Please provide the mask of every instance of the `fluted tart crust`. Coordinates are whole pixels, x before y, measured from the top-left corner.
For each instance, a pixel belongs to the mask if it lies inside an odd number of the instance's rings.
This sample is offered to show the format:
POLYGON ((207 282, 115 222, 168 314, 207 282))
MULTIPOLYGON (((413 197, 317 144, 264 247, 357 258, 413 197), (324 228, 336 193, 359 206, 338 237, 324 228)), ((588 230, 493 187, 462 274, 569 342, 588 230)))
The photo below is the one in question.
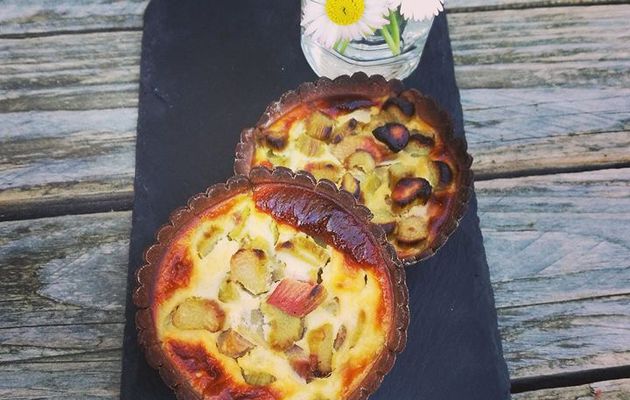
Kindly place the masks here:
POLYGON ((316 184, 312 176, 280 168, 273 171, 255 167, 248 177, 238 176, 190 199, 188 206, 173 213, 168 224, 158 231, 156 243, 145 252, 146 264, 139 271, 134 301, 138 308, 137 321, 140 342, 151 365, 159 370, 166 383, 173 387, 179 399, 364 399, 376 389, 405 344, 408 321, 408 296, 403 272, 381 229, 368 222, 369 211, 327 181, 316 184))

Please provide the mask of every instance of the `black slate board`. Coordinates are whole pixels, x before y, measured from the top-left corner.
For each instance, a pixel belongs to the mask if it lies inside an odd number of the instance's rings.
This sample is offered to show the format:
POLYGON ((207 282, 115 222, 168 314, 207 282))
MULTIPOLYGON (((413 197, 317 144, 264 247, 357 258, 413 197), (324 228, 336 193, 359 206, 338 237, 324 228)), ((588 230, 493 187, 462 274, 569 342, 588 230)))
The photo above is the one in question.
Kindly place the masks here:
MULTIPOLYGON (((166 221, 171 211, 211 184, 224 181, 231 175, 234 150, 241 128, 253 125, 268 103, 299 84, 316 78, 302 55, 299 38, 299 2, 248 0, 226 2, 153 0, 146 11, 142 47, 139 117, 136 157, 135 193, 131 241, 121 395, 121 399, 174 399, 173 394, 147 364, 137 344, 134 320, 135 308, 131 302, 135 271, 142 263, 142 250, 154 241, 154 232, 166 221)), ((498 334, 494 302, 477 214, 476 200, 473 196, 469 209, 458 230, 436 256, 407 271, 410 294, 411 320, 407 348, 372 399, 509 399, 509 379, 498 334)), ((435 20, 419 68, 406 82, 407 87, 414 87, 435 98, 453 117, 457 134, 463 135, 462 112, 455 80, 446 18, 443 14, 435 20)))

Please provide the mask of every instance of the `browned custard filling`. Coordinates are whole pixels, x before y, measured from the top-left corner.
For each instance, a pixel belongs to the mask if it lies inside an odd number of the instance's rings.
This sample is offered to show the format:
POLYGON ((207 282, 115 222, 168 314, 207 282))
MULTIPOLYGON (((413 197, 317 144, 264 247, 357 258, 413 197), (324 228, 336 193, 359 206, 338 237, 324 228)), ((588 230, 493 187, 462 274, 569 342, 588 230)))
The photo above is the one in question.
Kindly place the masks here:
POLYGON ((370 99, 356 96, 328 98, 301 104, 271 122, 264 129, 255 131, 256 144, 251 165, 282 166, 295 170, 306 170, 319 179, 327 178, 351 193, 374 213, 374 222, 382 226, 402 259, 412 257, 424 252, 438 234, 439 228, 449 217, 456 191, 457 163, 440 134, 416 109, 417 92, 406 91, 395 97, 386 96, 370 99))
MULTIPOLYGON (((340 246, 332 246, 328 237, 315 239, 286 217, 288 204, 294 214, 296 204, 266 199, 264 192, 257 197, 248 192, 236 196, 199 216, 179 234, 161 263, 156 277, 152 311, 158 341, 169 361, 202 398, 222 395, 226 398, 288 399, 314 400, 347 398, 362 382, 386 345, 389 332, 393 327, 392 290, 385 271, 366 262, 372 257, 368 246, 360 258, 340 246)), ((306 207, 314 202, 307 199, 302 203, 306 207)))

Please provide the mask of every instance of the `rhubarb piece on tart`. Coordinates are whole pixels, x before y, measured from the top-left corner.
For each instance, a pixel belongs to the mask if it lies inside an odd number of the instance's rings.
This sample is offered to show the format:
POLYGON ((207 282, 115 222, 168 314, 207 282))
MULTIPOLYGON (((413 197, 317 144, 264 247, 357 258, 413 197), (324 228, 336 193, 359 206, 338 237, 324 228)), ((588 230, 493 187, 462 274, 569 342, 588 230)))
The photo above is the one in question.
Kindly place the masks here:
POLYGON ((350 193, 373 213, 373 221, 383 227, 402 261, 407 264, 429 257, 444 243, 457 226, 465 210, 470 192, 472 177, 470 166, 473 159, 467 154, 465 139, 454 137, 450 118, 431 100, 415 90, 405 90, 398 80, 387 81, 379 76, 368 77, 360 72, 351 77, 343 76, 332 81, 325 78, 301 86, 295 91, 288 92, 278 101, 269 106, 255 127, 244 130, 237 150, 235 169, 236 173, 245 174, 254 166, 281 166, 296 170, 306 170, 319 179, 328 179, 350 193))
POLYGON ((138 286, 134 294, 139 340, 151 365, 156 368, 181 399, 364 399, 376 389, 405 344, 408 321, 408 296, 402 268, 382 229, 369 222, 369 211, 347 193, 324 181, 318 183, 307 173, 295 173, 283 168, 273 170, 254 168, 248 177, 237 176, 192 198, 186 207, 173 213, 170 220, 157 234, 157 242, 145 252, 146 263, 138 272, 138 286))

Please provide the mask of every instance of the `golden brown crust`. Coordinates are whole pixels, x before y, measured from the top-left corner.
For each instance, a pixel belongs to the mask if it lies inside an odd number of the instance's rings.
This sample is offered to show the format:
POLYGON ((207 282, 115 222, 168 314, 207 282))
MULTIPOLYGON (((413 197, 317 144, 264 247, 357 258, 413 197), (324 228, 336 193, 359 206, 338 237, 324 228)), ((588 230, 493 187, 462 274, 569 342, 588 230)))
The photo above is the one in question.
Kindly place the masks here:
MULTIPOLYGON (((408 295, 403 269, 399 264, 394 250, 387 242, 384 232, 377 226, 369 222, 370 213, 366 208, 360 205, 346 192, 340 191, 330 182, 321 181, 317 183, 311 175, 305 172, 295 173, 283 168, 277 168, 272 171, 264 168, 253 168, 248 177, 242 176, 231 177, 225 184, 218 184, 211 187, 204 193, 197 194, 189 200, 187 206, 174 211, 169 218, 169 222, 160 228, 156 236, 156 242, 145 251, 144 257, 145 263, 137 272, 137 284, 133 296, 134 303, 137 307, 136 320, 139 342, 145 353, 149 365, 157 369, 163 379, 175 392, 178 399, 200 399, 193 388, 173 363, 172 358, 165 355, 164 345, 159 342, 151 308, 160 262, 167 252, 169 243, 176 238, 178 232, 197 219, 201 213, 214 207, 235 195, 266 185, 284 185, 288 187, 298 187, 335 204, 360 224, 382 260, 380 264, 388 276, 393 297, 392 315, 394 324, 388 333, 386 346, 362 383, 349 398, 356 399, 364 399, 378 387, 384 376, 391 368, 397 354, 404 348, 406 341, 406 333, 409 320, 408 295)), ((221 374, 211 362, 207 367, 213 370, 212 375, 221 374)), ((223 398, 226 393, 210 394, 210 398, 223 398)), ((246 388, 237 389, 232 395, 245 394, 246 388)), ((186 352, 194 351, 185 347, 186 352)), ((265 394, 269 399, 272 394, 265 394)))
MULTIPOLYGON (((440 139, 439 153, 449 161, 451 167, 455 167, 454 181, 449 184, 450 188, 429 206, 446 208, 446 212, 437 210, 433 230, 425 247, 414 254, 401 256, 402 261, 406 266, 431 256, 442 246, 457 227, 466 210, 472 187, 473 175, 471 170, 472 158, 467 152, 467 144, 464 138, 455 137, 451 120, 447 113, 443 110, 430 98, 413 89, 404 90, 402 83, 396 80, 387 81, 381 76, 368 76, 363 73, 358 73, 351 76, 343 76, 333 80, 323 78, 315 82, 302 84, 298 89, 285 93, 280 100, 269 105, 256 126, 242 131, 240 142, 237 146, 234 169, 236 174, 247 174, 254 165, 254 156, 256 149, 256 138, 264 135, 265 130, 288 113, 305 103, 333 98, 353 96, 364 99, 383 97, 397 98, 401 97, 413 103, 417 114, 437 132, 440 139)), ((258 164, 271 168, 271 163, 265 161, 258 164)))

